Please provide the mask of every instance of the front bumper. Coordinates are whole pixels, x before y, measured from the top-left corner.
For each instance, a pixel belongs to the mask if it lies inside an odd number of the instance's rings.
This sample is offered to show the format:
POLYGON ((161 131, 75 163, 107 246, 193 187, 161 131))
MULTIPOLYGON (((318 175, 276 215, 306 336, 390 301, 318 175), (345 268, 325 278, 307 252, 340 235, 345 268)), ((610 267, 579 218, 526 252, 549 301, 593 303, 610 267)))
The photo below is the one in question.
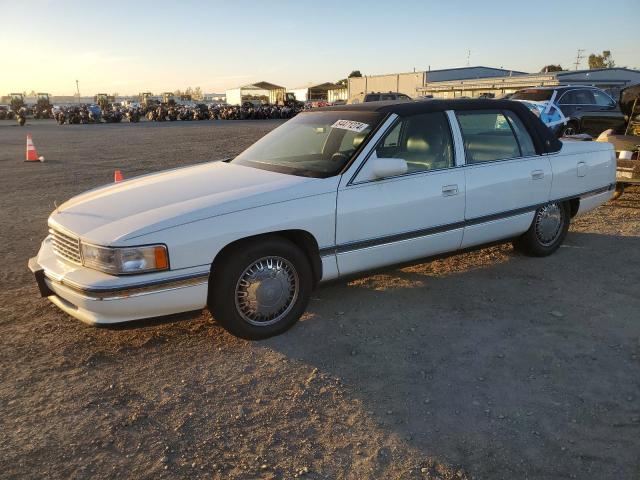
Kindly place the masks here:
POLYGON ((31 258, 28 263, 29 269, 33 272, 41 294, 66 313, 86 323, 94 325, 119 323, 201 309, 206 305, 208 286, 208 269, 199 267, 166 272, 122 277, 113 276, 70 263, 57 257, 52 248, 48 237, 43 243, 37 257, 31 258))

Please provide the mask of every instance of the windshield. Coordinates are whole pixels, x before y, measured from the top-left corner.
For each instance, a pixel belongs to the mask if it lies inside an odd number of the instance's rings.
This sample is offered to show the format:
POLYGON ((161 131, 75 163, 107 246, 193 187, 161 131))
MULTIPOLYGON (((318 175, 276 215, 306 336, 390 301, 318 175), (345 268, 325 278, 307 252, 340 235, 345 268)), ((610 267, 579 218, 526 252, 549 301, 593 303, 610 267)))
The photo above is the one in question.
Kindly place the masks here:
POLYGON ((554 91, 555 90, 549 89, 527 89, 515 93, 511 98, 513 100, 545 101, 550 100, 554 91))
POLYGON ((261 139, 230 162, 233 163, 296 175, 324 178, 337 174, 351 159, 360 146, 383 118, 382 114, 374 112, 338 111, 301 113, 261 139))

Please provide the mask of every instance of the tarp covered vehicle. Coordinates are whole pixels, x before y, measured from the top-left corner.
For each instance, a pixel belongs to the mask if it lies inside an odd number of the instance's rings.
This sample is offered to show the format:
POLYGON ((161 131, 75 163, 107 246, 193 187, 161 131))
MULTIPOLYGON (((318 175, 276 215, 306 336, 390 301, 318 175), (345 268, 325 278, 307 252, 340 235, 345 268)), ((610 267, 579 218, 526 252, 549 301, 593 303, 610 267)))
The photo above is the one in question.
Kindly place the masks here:
POLYGON ((616 152, 617 159, 616 192, 614 198, 618 198, 624 192, 624 188, 629 185, 640 185, 640 83, 621 90, 619 100, 619 106, 625 117, 625 126, 619 133, 609 130, 602 133, 597 140, 613 143, 616 152))

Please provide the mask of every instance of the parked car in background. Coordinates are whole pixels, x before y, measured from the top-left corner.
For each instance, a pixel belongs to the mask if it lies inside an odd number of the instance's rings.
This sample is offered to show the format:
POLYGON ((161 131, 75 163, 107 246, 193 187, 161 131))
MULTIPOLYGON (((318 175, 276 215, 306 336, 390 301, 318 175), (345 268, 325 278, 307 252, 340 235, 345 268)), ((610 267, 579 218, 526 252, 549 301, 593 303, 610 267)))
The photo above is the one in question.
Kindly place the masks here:
POLYGON ((305 310, 313 288, 321 282, 400 263, 415 261, 499 241, 511 241, 521 251, 534 256, 549 256, 564 242, 572 216, 592 210, 610 199, 614 188, 616 165, 611 143, 561 141, 522 103, 497 100, 430 101, 370 103, 305 111, 277 128, 235 158, 142 176, 86 192, 57 207, 48 220, 49 233, 36 256, 28 262, 43 295, 66 313, 90 324, 109 324, 200 309, 208 305, 218 323, 242 338, 259 339, 281 333, 293 325, 305 310))
POLYGON ((361 94, 350 99, 347 103, 352 104, 364 103, 382 101, 408 101, 412 98, 405 94, 396 92, 388 92, 384 93, 378 92, 373 93, 361 94))
POLYGON ((581 133, 586 133, 594 137, 608 129, 618 129, 624 125, 625 121, 624 116, 615 100, 600 88, 585 86, 557 86, 555 87, 540 87, 524 89, 517 92, 510 98, 514 100, 537 101, 550 101, 555 93, 554 103, 558 106, 567 119, 567 123, 551 127, 558 137, 573 135, 581 133))

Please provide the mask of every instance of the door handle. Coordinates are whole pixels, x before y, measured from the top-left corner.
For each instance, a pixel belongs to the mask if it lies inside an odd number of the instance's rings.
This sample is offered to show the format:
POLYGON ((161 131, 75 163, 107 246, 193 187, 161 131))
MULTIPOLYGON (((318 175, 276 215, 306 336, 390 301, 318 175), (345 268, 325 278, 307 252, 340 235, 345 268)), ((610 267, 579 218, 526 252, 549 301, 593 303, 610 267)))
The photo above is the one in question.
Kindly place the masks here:
POLYGON ((457 195, 458 193, 458 185, 453 184, 455 185, 446 185, 442 187, 442 195, 445 196, 450 196, 457 195))
POLYGON ((531 178, 534 180, 540 179, 544 178, 544 172, 541 170, 533 170, 531 173, 531 178))
POLYGON ((577 165, 577 176, 580 177, 585 177, 587 173, 587 169, 588 170, 586 162, 578 162, 577 165))

